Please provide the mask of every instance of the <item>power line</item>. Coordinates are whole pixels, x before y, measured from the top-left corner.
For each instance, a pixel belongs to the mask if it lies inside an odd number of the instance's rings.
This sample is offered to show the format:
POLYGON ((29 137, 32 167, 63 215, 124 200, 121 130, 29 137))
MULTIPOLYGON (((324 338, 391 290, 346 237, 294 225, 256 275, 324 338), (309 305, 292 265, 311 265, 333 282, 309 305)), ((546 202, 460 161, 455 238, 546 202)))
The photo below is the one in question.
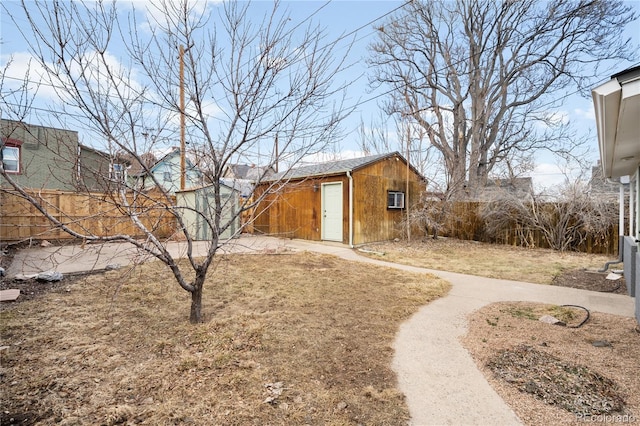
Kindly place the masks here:
MULTIPOLYGON (((391 10, 344 34, 316 50, 321 52, 356 34, 363 29, 388 16, 402 8, 412 0, 408 0, 391 10)), ((58 90, 67 90, 64 86, 55 84, 51 82, 46 82, 7 76, 5 74, 4 78, 12 80, 19 81, 52 88, 58 90)), ((285 33, 285 35, 291 34, 294 30, 298 28, 317 14, 329 4, 332 2, 329 0, 322 5, 312 13, 285 33)), ((361 41, 375 32, 370 32, 355 41, 361 41)), ((88 95, 93 95, 89 90, 78 89, 79 92, 83 92, 88 95)), ((306 54, 293 63, 302 61, 310 55, 306 54)), ((47 111, 53 113, 58 113, 51 110, 40 108, 38 110, 47 111)), ((361 74, 355 81, 361 79, 363 75, 361 74)), ((66 113, 72 116, 80 117, 82 116, 66 113)), ((223 82, 220 78, 215 84, 223 82)), ((143 97, 146 101, 153 102, 145 97, 143 97)), ((113 97, 113 95, 108 97, 113 97)), ((16 106, 15 104, 10 104, 16 106)))
MULTIPOLYGON (((322 51, 357 33, 364 28, 371 25, 377 21, 386 17, 406 6, 412 0, 407 0, 399 6, 339 37, 333 41, 318 49, 322 51)), ((345 108, 345 110, 354 110, 361 106, 390 94, 397 90, 396 88, 390 88, 389 90, 359 101, 345 108)), ((550 106, 569 97, 580 93, 581 88, 574 91, 567 93, 560 97, 554 98, 545 103, 538 105, 541 107, 550 106)), ((291 29, 288 33, 310 19, 331 2, 328 1, 301 22, 291 29)), ((49 112, 55 114, 67 114, 71 116, 86 118, 85 116, 76 115, 71 113, 62 113, 47 109, 32 107, 34 109, 49 112)), ((45 83, 28 80, 27 81, 34 84, 39 84, 59 89, 63 89, 63 87, 45 83)), ((364 35, 355 41, 359 41, 375 33, 375 30, 364 35)), ((454 62, 450 65, 459 65, 469 59, 461 59, 454 62)), ((18 78, 5 76, 5 78, 21 81, 25 81, 18 78)), ((444 66, 439 70, 433 71, 437 73, 443 71, 449 66, 444 66)), ((604 78, 599 84, 605 83, 608 79, 604 78)), ((361 74, 355 81, 361 79, 364 74, 361 74)), ((6 103, 9 105, 18 106, 17 104, 6 103)), ((297 61, 304 60, 305 56, 297 61)), ((479 51, 478 55, 483 53, 479 51)), ((637 66, 639 63, 632 66, 637 66)))

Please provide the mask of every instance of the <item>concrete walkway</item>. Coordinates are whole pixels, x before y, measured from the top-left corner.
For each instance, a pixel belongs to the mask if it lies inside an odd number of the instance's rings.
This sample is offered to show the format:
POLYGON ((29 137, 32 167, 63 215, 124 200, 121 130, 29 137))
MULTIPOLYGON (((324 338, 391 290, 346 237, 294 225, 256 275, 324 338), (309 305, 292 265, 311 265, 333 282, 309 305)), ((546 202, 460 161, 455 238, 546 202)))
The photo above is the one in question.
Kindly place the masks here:
MULTIPOLYGON (((266 237, 244 236, 225 248, 226 252, 270 252, 285 249, 316 252, 334 255, 349 260, 396 268, 414 273, 431 273, 451 282, 452 288, 448 295, 423 307, 401 326, 394 343, 393 369, 398 374, 399 388, 406 396, 411 416, 411 425, 512 425, 521 423, 515 414, 489 385, 467 351, 461 346, 459 339, 467 330, 466 318, 468 314, 490 303, 501 301, 526 301, 559 304, 578 304, 590 310, 633 317, 634 313, 633 299, 628 296, 478 277, 395 264, 361 256, 344 245, 296 240, 285 240, 266 237)), ((40 248, 19 251, 8 271, 10 276, 20 272, 27 274, 53 269, 63 272, 78 271, 88 267, 101 268, 111 263, 129 264, 137 255, 135 251, 120 244, 89 248, 40 248)), ((176 243, 169 248, 178 256, 185 252, 184 244, 176 243)), ((197 244, 196 250, 205 250, 205 244, 197 244)))

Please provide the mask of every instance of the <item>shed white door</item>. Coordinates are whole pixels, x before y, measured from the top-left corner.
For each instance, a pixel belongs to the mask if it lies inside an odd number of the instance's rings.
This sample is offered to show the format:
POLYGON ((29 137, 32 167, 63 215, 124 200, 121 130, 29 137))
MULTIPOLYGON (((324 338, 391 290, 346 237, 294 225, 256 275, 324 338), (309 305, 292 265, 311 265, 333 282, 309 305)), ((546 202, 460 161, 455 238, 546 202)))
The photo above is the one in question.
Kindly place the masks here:
POLYGON ((322 214, 321 231, 323 240, 336 241, 342 242, 343 236, 343 207, 342 182, 335 183, 326 183, 322 184, 322 214))

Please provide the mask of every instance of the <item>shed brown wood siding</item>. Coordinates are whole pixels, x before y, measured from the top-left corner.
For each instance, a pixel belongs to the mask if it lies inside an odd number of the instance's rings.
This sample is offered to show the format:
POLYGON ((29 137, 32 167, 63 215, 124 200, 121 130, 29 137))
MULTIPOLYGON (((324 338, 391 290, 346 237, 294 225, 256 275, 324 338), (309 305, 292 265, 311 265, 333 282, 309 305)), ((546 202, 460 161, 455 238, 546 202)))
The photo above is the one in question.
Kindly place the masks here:
MULTIPOLYGON (((257 232, 272 235, 318 241, 321 241, 321 199, 322 183, 331 183, 342 182, 343 188, 343 240, 348 237, 348 178, 344 175, 310 178, 288 182, 276 191, 272 190, 256 210, 257 214, 254 224, 254 228, 257 232)), ((264 191, 267 186, 262 186, 258 191, 264 191)))
MULTIPOLYGON (((271 190, 256 210, 256 218, 254 224, 255 232, 285 237, 320 241, 322 237, 321 191, 323 183, 341 182, 343 190, 343 243, 349 243, 349 180, 345 172, 340 174, 292 180, 277 190, 271 190)), ((406 191, 407 167, 405 162, 401 157, 391 156, 360 168, 353 171, 353 243, 357 244, 394 239, 403 235, 400 223, 406 214, 406 210, 387 209, 387 191, 406 191)), ((412 206, 420 202, 420 194, 426 190, 426 184, 420 175, 410 168, 409 177, 409 190, 405 197, 405 205, 412 206)), ((258 194, 266 190, 269 184, 264 184, 257 189, 258 194)))
MULTIPOLYGON (((406 217, 406 209, 387 209, 387 191, 398 191, 405 192, 405 206, 411 208, 420 202, 421 196, 426 190, 426 185, 422 178, 411 169, 409 173, 409 189, 407 194, 407 164, 398 157, 390 157, 364 167, 353 172, 354 202, 354 234, 353 241, 355 245, 378 241, 392 240, 403 235, 401 224, 402 219, 406 217)), ((417 231, 412 229, 412 235, 417 231)))

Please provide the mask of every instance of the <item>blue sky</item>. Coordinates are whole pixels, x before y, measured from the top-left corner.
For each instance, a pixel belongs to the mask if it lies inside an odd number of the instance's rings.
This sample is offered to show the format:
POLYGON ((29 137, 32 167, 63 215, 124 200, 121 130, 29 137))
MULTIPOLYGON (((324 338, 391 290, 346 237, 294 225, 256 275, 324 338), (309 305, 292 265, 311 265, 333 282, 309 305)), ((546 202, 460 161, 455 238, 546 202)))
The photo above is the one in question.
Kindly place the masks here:
MULTIPOLYGON (((358 145, 359 137, 357 130, 361 121, 368 125, 380 118, 378 103, 381 99, 382 91, 371 92, 368 83, 365 59, 368 55, 367 46, 375 39, 375 31, 372 26, 383 22, 386 15, 401 5, 401 1, 360 1, 350 0, 329 2, 311 1, 285 1, 281 4, 289 10, 293 21, 302 20, 313 14, 312 21, 327 29, 327 40, 334 40, 346 34, 351 34, 338 47, 337 53, 342 54, 347 48, 348 42, 354 41, 348 61, 351 65, 339 78, 352 82, 348 89, 348 105, 357 105, 356 111, 344 123, 345 138, 339 142, 334 151, 340 152, 346 157, 361 155, 358 145)), ((581 131, 590 134, 590 160, 594 163, 598 160, 597 139, 591 99, 576 95, 567 98, 559 108, 550 112, 563 120, 569 120, 581 131)), ((19 78, 24 75, 24 65, 28 56, 27 45, 4 10, 0 8, 1 39, 0 52, 0 64, 2 68, 13 54, 14 64, 7 74, 8 78, 19 78)), ((536 184, 545 186, 560 181, 563 176, 560 172, 556 159, 548 155, 542 155, 537 158, 536 171, 534 175, 536 184)), ((271 2, 257 1, 252 4, 251 10, 258 20, 271 6, 271 2)), ((52 92, 44 88, 40 90, 36 105, 46 109, 51 103, 52 92)), ((640 45, 640 22, 627 30, 628 35, 634 39, 636 45, 640 45)), ((11 12, 20 6, 18 1, 6 1, 2 4, 11 12)), ((39 118, 43 112, 39 111, 30 118, 31 122, 38 124, 39 118)), ((617 71, 633 66, 632 62, 616 65, 617 71)), ((640 13, 640 0, 630 2, 640 13)), ((136 1, 136 7, 144 7, 145 1, 136 1)), ((609 76, 604 74, 602 81, 608 80, 609 76)), ((112 52, 116 57, 118 52, 112 52)))

